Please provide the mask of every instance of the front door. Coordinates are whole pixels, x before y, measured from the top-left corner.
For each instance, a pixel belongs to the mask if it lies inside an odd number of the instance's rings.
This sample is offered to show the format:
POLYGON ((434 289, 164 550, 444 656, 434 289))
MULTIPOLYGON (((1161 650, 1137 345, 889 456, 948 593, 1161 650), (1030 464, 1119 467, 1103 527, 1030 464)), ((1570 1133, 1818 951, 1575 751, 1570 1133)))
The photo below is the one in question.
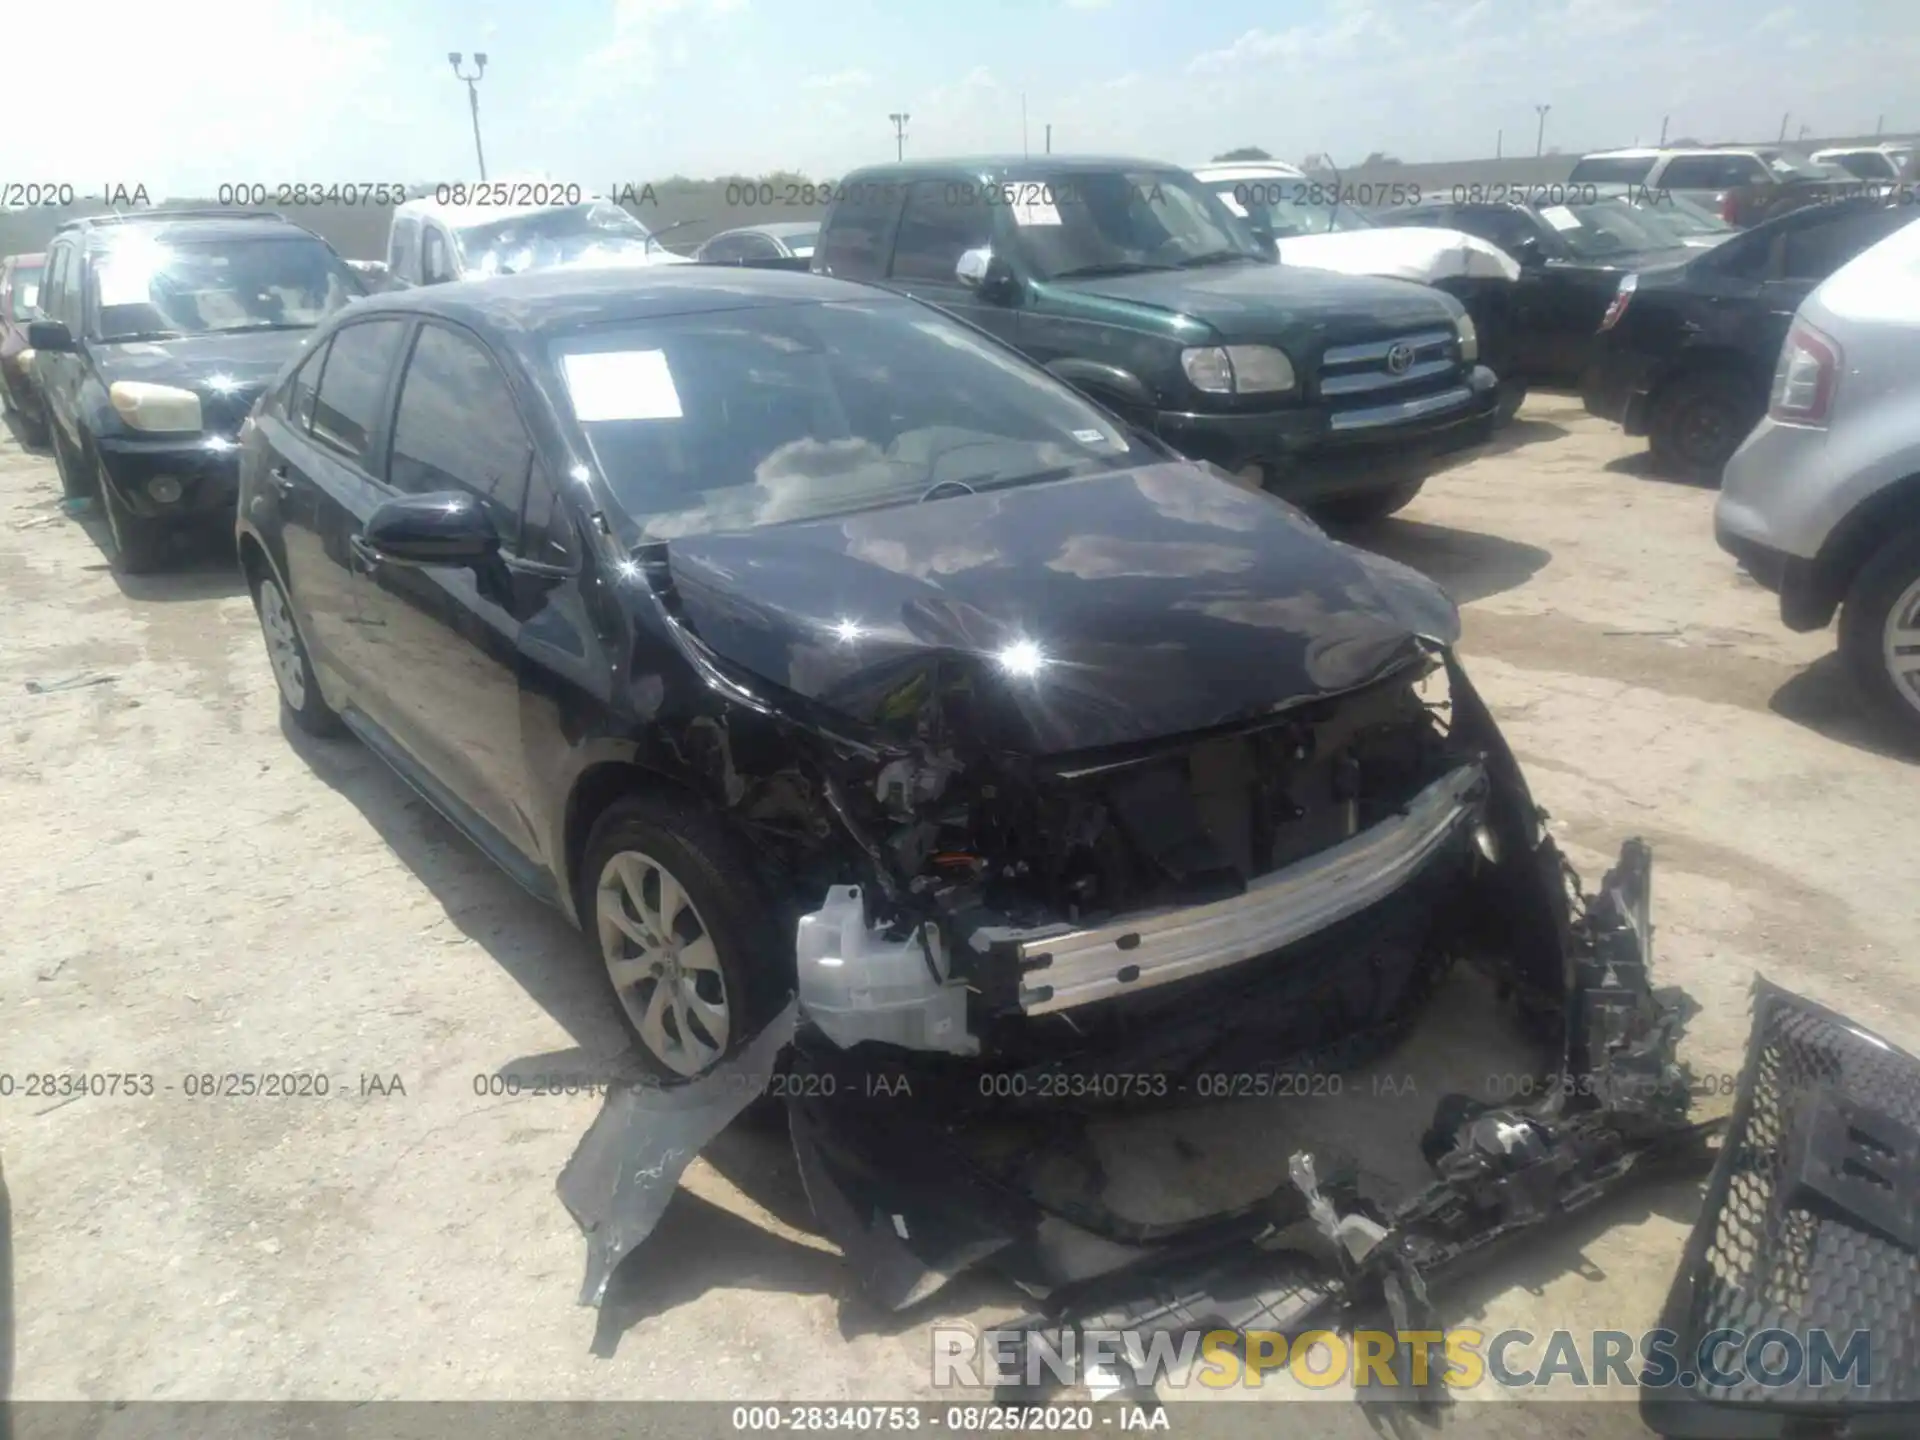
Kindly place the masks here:
POLYGON ((956 276, 960 258, 969 251, 993 246, 998 199, 988 186, 942 180, 914 182, 907 193, 886 282, 891 287, 946 310, 1010 343, 1016 342, 1019 316, 1016 303, 985 299, 956 276))
POLYGON ((503 555, 479 567, 403 564, 360 544, 357 589, 369 687, 386 699, 382 722, 402 750, 466 810, 462 823, 477 819, 523 857, 538 858, 522 735, 518 655, 521 626, 540 597, 540 586, 516 574, 507 561, 517 553, 533 447, 504 375, 484 345, 468 331, 431 320, 421 326, 400 381, 385 479, 394 493, 468 495, 485 506, 501 538, 503 555))

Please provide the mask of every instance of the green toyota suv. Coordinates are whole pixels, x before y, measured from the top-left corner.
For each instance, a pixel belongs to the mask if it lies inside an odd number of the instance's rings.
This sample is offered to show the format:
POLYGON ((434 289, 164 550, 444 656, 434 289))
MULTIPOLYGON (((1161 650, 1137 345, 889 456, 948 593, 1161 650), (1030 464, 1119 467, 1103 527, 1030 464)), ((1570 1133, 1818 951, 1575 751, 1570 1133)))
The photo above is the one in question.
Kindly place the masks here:
POLYGON ((1390 514, 1411 501, 1442 455, 1488 439, 1494 423, 1497 378, 1478 362, 1478 339, 1460 302, 1426 285, 1281 265, 1204 184, 1177 167, 1142 160, 1049 157, 906 162, 856 171, 838 184, 811 265, 817 273, 877 283, 941 307, 1021 350, 1128 421, 1185 453, 1335 519, 1366 520, 1390 514))

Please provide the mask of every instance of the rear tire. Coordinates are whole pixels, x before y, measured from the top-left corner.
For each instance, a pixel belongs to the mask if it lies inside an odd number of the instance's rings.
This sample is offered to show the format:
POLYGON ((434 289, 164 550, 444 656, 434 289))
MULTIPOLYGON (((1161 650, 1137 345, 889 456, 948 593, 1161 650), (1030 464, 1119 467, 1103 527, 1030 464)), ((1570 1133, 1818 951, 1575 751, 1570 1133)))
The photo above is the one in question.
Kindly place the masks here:
POLYGON ((755 878, 764 868, 717 816, 691 798, 637 793, 617 801, 597 820, 584 851, 576 898, 583 927, 593 941, 641 1065, 662 1080, 679 1082, 707 1072, 743 1047, 777 1014, 793 987, 793 937, 783 935, 755 878))
POLYGON ((1920 748, 1920 528, 1897 534, 1873 554, 1857 574, 1842 605, 1839 626, 1839 647, 1843 662, 1868 701, 1913 745, 1920 748))
POLYGON ((1666 387, 1655 400, 1649 420, 1649 445, 1656 464, 1669 473, 1701 483, 1718 484, 1725 465, 1763 413, 1763 405, 1753 397, 1739 375, 1729 370, 1708 370, 1684 375, 1666 387))
POLYGON ((1363 525, 1381 521, 1404 509, 1420 492, 1426 482, 1426 477, 1386 488, 1314 502, 1307 507, 1319 517, 1338 524, 1363 525))

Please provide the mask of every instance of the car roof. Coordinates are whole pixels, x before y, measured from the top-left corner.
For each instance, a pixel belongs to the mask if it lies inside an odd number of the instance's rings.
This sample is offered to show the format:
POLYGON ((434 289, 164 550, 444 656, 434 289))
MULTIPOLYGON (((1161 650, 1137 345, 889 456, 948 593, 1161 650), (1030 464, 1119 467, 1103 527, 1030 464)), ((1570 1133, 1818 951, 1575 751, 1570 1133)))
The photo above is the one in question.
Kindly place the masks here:
POLYGON ((1677 153, 1663 151, 1657 148, 1639 147, 1589 152, 1579 157, 1581 160, 1621 158, 1643 158, 1656 157, 1664 153, 1677 153))
POLYGON ((772 222, 736 227, 714 234, 707 243, 724 236, 748 233, 762 234, 778 238, 818 230, 823 222, 819 220, 772 222))
POLYGON ((1188 168, 1199 178, 1210 180, 1232 180, 1266 178, 1299 179, 1308 178, 1302 170, 1284 162, 1241 161, 1237 162, 1213 163, 1188 168))
POLYGON ((159 210, 113 216, 85 217, 62 224, 55 233, 70 232, 85 238, 90 248, 110 245, 116 235, 136 232, 153 238, 213 242, 274 237, 320 239, 317 235, 285 217, 273 212, 202 212, 159 210))
MULTIPOLYGON (((431 216, 456 226, 475 225, 568 209, 606 200, 601 194, 582 191, 577 199, 510 205, 441 202, 431 195, 411 199, 395 207, 393 218, 431 216)), ((556 182, 536 181, 499 182, 506 185, 533 184, 561 188, 556 182)))
POLYGON ((1183 168, 1171 162, 1129 156, 1069 155, 1051 154, 1037 157, 1017 155, 975 155, 876 165, 849 172, 848 179, 856 175, 864 181, 897 178, 903 180, 958 174, 1005 179, 1126 170, 1179 171, 1183 168))
POLYGON ((485 332, 508 332, 530 336, 551 335, 603 324, 629 322, 707 311, 747 309, 856 300, 898 299, 892 292, 800 271, 743 269, 689 265, 621 268, 552 268, 384 293, 355 302, 349 313, 355 318, 381 314, 437 316, 485 332))

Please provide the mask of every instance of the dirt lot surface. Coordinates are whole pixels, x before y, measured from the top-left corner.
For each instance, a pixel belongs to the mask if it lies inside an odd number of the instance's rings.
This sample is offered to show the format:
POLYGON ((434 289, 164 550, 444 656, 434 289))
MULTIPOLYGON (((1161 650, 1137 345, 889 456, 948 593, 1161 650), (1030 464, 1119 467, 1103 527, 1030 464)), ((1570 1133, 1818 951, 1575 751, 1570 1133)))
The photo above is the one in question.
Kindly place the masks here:
MULTIPOLYGON (((732 1131, 689 1174, 664 1223, 599 1313, 576 1306, 584 1249, 553 1182, 598 1108, 593 1097, 486 1094, 493 1076, 579 1072, 622 1046, 579 937, 501 876, 357 744, 313 742, 285 732, 250 604, 219 546, 178 574, 117 582, 91 529, 61 516, 52 461, 0 439, 0 850, 7 862, 0 972, 0 1152, 12 1201, 19 1399, 931 1398, 929 1325, 1013 1314, 1002 1291, 967 1280, 909 1321, 865 1307, 833 1247, 812 1234, 789 1154, 749 1133, 732 1131), (199 1098, 188 1076, 324 1075, 325 1098, 199 1098), (27 1075, 152 1075, 156 1093, 68 1100, 25 1096, 27 1075)), ((1793 636, 1710 538, 1711 492, 1651 478, 1640 449, 1563 397, 1539 396, 1491 450, 1439 477, 1411 508, 1364 539, 1442 581, 1465 606, 1465 655, 1569 853, 1592 883, 1631 834, 1653 842, 1659 975, 1697 997, 1688 1058, 1709 1077, 1737 1069, 1755 971, 1843 1009, 1902 1044, 1920 1046, 1920 892, 1905 845, 1915 771, 1857 712, 1826 635, 1793 636)), ((1365 1099, 1315 1116, 1296 1101, 1252 1102, 1189 1118, 1179 1163, 1168 1119, 1104 1140, 1117 1194, 1164 1211, 1196 1203, 1202 1187, 1277 1182, 1289 1133, 1342 1130, 1380 1183, 1417 1179, 1408 1146, 1441 1088, 1472 1089, 1517 1062, 1457 986, 1385 1071, 1415 1077, 1415 1099, 1365 1099)), ((1645 1186, 1529 1245, 1440 1299, 1453 1324, 1640 1331, 1652 1325, 1699 1195, 1691 1181, 1645 1186)), ((1617 1388, 1554 1421, 1568 1435, 1638 1433, 1617 1388)), ((1466 1403, 1452 1417, 1462 1434, 1508 1430, 1512 1407, 1466 1403)), ((1362 1434, 1351 1406, 1314 1406, 1310 1431, 1362 1434)), ((1304 1394, 1276 1381, 1232 1400, 1304 1394)))

